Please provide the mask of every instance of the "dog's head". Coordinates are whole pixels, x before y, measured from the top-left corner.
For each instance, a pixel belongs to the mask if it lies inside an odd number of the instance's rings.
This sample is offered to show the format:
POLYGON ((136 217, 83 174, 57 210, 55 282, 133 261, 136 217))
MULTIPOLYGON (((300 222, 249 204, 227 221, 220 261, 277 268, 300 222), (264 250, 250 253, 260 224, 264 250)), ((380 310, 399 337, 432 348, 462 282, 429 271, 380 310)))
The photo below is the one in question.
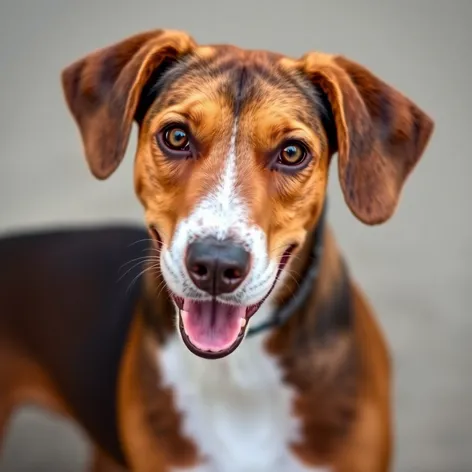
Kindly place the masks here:
POLYGON ((248 320, 272 290, 280 274, 314 228, 324 204, 330 158, 337 151, 339 178, 346 203, 356 217, 366 224, 379 224, 390 218, 396 208, 402 186, 422 154, 433 130, 432 120, 410 100, 359 65, 343 57, 312 52, 296 60, 272 52, 243 50, 232 46, 200 46, 183 32, 158 30, 140 34, 93 53, 64 69, 62 77, 66 100, 80 130, 89 167, 96 178, 105 179, 117 168, 125 153, 133 121, 140 125, 135 167, 135 189, 145 210, 146 222, 160 251, 160 269, 180 314, 180 327, 185 344, 196 354, 219 358, 233 351, 241 343, 248 320))

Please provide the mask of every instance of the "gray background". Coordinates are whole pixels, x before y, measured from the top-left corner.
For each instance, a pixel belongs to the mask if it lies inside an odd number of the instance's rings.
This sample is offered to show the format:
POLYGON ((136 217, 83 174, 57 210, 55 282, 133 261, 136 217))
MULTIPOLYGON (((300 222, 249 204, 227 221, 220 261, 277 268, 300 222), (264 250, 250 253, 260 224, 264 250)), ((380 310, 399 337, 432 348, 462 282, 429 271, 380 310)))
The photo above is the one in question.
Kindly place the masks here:
MULTIPOLYGON (((394 352, 396 374, 397 472, 472 472, 472 322, 467 300, 472 289, 470 185, 472 162, 469 149, 471 133, 471 1, 416 0, 391 2, 290 0, 254 1, 125 1, 3 0, 0 5, 0 230, 62 224, 122 220, 142 221, 141 211, 133 195, 131 169, 135 143, 134 137, 123 165, 108 182, 96 182, 87 171, 76 129, 66 111, 59 82, 60 69, 85 53, 147 28, 168 27, 189 30, 200 43, 226 42, 252 48, 267 48, 297 56, 310 49, 342 53, 360 62, 411 97, 436 119, 436 132, 424 158, 408 182, 398 212, 388 224, 370 229, 354 219, 342 202, 336 172, 332 172, 330 218, 353 271, 373 302, 394 352)), ((1 472, 26 471, 81 471, 86 464, 88 446, 75 427, 33 409, 25 409, 15 417, 0 463, 1 472)))

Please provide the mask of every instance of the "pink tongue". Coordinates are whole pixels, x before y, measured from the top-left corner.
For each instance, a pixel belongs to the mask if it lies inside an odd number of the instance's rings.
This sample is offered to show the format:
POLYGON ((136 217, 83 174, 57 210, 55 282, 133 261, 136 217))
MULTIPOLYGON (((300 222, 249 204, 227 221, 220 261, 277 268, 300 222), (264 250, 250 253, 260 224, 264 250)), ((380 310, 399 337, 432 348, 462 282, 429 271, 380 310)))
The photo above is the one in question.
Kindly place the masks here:
POLYGON ((246 307, 237 307, 224 304, 215 301, 207 302, 196 302, 189 300, 184 300, 183 309, 181 312, 182 323, 186 334, 193 345, 201 350, 217 352, 227 349, 235 342, 241 330, 241 319, 245 317, 246 307))

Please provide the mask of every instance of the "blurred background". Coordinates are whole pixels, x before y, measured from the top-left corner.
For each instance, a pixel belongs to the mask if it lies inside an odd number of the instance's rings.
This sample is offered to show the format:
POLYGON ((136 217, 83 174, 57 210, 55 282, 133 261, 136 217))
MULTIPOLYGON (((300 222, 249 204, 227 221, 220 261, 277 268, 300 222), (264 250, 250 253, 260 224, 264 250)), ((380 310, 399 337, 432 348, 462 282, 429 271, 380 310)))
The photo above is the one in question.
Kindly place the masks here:
MULTIPOLYGON (((370 298, 393 351, 395 371, 396 472, 472 472, 472 318, 468 299, 472 288, 472 213, 470 209, 472 164, 470 146, 472 93, 470 83, 472 71, 472 1, 421 0, 388 2, 349 0, 328 1, 308 0, 166 1, 161 0, 122 2, 94 0, 0 0, 0 231, 111 221, 142 221, 142 214, 132 190, 132 164, 136 141, 133 137, 124 163, 108 182, 94 180, 87 170, 77 130, 65 107, 59 80, 60 70, 80 56, 143 30, 162 27, 188 30, 200 43, 234 43, 243 47, 272 49, 295 57, 311 49, 343 54, 358 61, 409 96, 435 119, 436 131, 422 161, 409 179, 395 217, 383 226, 371 228, 356 221, 342 201, 335 168, 331 174, 329 217, 354 274, 370 298)), ((0 472, 29 471, 83 472, 88 460, 88 445, 80 430, 60 419, 28 406, 15 415, 0 462, 0 472)))

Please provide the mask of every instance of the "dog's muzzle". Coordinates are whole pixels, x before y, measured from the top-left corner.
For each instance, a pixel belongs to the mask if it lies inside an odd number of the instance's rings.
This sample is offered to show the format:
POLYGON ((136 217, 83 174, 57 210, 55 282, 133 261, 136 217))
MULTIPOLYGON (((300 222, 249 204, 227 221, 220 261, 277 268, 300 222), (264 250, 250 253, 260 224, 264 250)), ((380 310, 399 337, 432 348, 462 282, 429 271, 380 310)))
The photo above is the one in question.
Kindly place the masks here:
POLYGON ((191 243, 188 247, 185 259, 186 268, 194 284, 202 291, 212 297, 204 301, 181 297, 170 293, 179 310, 179 327, 182 338, 189 350, 200 357, 209 358, 222 358, 233 352, 243 340, 249 320, 256 312, 273 289, 280 274, 287 263, 293 248, 288 249, 281 258, 275 279, 272 286, 263 299, 256 304, 250 306, 230 304, 221 300, 220 295, 230 294, 238 289, 249 274, 251 265, 251 256, 243 247, 229 240, 219 241, 214 238, 205 238, 191 243))

